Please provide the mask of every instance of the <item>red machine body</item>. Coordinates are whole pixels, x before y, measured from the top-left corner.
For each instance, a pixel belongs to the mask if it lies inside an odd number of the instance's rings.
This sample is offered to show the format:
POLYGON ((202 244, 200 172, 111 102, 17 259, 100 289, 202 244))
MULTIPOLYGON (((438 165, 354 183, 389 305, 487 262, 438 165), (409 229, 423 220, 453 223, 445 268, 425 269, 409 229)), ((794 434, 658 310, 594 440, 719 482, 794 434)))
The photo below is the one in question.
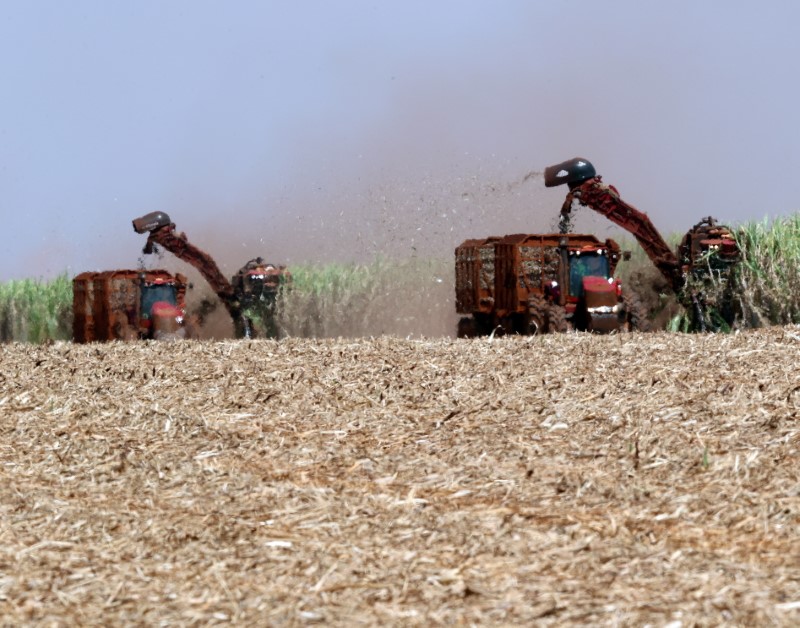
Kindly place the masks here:
POLYGON ((604 216, 633 235, 642 248, 676 293, 681 292, 686 284, 687 276, 712 253, 724 264, 733 264, 739 260, 740 252, 731 231, 727 226, 719 225, 713 217, 704 218, 685 235, 677 253, 671 249, 647 215, 621 199, 620 194, 614 186, 603 183, 602 177, 597 176, 591 163, 580 157, 545 168, 544 178, 547 188, 567 183, 570 189, 562 206, 562 224, 568 228, 571 213, 577 206, 584 206, 604 216))
POLYGON ((209 254, 190 243, 184 233, 176 233, 174 224, 165 212, 151 212, 132 221, 134 230, 140 234, 149 233, 143 252, 148 255, 154 251, 154 245, 159 245, 198 270, 227 309, 234 324, 236 338, 253 337, 256 333, 252 320, 244 310, 266 302, 267 306, 260 308, 260 318, 265 319, 265 336, 277 338, 277 329, 274 319, 275 300, 281 286, 289 281, 291 277, 285 267, 266 263, 261 257, 250 261, 229 281, 209 254))
POLYGON ((164 270, 114 270, 99 272, 84 272, 73 279, 73 341, 80 343, 100 341, 190 337, 192 331, 187 324, 185 309, 186 278, 181 274, 174 275, 164 270))
MULTIPOLYGON (((546 168, 544 172, 545 186, 550 187, 566 184, 570 187, 561 210, 561 229, 569 232, 571 211, 580 206, 585 206, 601 214, 633 235, 644 251, 684 304, 693 314, 693 327, 700 332, 710 327, 711 315, 707 298, 709 279, 724 285, 731 268, 740 260, 741 254, 732 231, 711 217, 704 218, 686 233, 676 253, 670 248, 647 215, 621 199, 616 188, 603 182, 590 162, 582 158, 575 158, 546 168)), ((727 305, 721 304, 720 310, 727 311, 727 318, 732 318, 727 305)), ((725 317, 725 312, 716 315, 725 317)))
POLYGON ((220 299, 228 311, 234 323, 237 337, 245 336, 241 306, 232 285, 222 273, 213 258, 207 253, 189 242, 184 233, 179 234, 175 232, 175 224, 171 222, 168 215, 163 212, 152 212, 132 221, 134 230, 138 233, 148 233, 148 238, 143 251, 146 255, 154 252, 154 245, 158 244, 173 254, 178 258, 197 269, 220 299))
POLYGON ((617 330, 630 325, 629 307, 625 300, 621 285, 612 276, 621 256, 619 246, 612 240, 600 241, 595 236, 580 234, 515 234, 465 241, 456 248, 456 310, 465 316, 459 323, 459 336, 469 336, 487 334, 492 332, 525 334, 566 331, 571 328, 603 332, 617 330))

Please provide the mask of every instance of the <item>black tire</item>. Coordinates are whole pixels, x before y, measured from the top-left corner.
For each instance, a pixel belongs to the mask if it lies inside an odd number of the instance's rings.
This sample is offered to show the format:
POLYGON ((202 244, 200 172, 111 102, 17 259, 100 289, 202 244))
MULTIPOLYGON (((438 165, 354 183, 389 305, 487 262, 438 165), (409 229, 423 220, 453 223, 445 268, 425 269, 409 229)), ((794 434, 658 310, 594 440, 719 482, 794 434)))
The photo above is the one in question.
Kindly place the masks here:
POLYGON ((526 324, 528 335, 545 334, 548 330, 548 312, 549 308, 548 304, 544 298, 540 296, 530 296, 528 300, 528 312, 526 324))
POLYGON ((474 321, 474 333, 475 337, 487 336, 494 332, 498 334, 498 328, 500 325, 500 321, 496 320, 493 314, 475 312, 472 317, 474 321))
POLYGON ((570 326, 566 316, 566 311, 564 307, 554 304, 549 304, 547 312, 547 330, 551 333, 564 333, 569 331, 570 326))
POLYGON ((467 316, 468 317, 463 317, 459 320, 457 330, 457 338, 474 338, 477 334, 476 323, 473 317, 467 316))

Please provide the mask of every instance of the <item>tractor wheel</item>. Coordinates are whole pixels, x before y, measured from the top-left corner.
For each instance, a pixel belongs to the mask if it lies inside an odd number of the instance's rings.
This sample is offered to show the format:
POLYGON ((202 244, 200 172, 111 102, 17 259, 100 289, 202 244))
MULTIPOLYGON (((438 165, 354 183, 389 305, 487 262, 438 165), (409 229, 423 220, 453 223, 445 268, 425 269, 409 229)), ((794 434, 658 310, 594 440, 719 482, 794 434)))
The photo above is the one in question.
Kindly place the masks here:
POLYGON ((650 327, 649 321, 647 317, 647 311, 637 294, 631 293, 626 293, 623 297, 623 302, 625 310, 626 326, 629 331, 649 331, 650 327))
POLYGON ((467 316, 468 317, 463 317, 459 320, 457 330, 457 338, 473 338, 477 335, 476 330, 476 323, 473 317, 467 316))
POLYGON ((527 333, 531 335, 540 334, 545 334, 548 330, 548 311, 549 307, 545 299, 539 296, 531 296, 528 300, 527 333))
POLYGON ((570 330, 570 326, 566 317, 566 311, 564 307, 554 304, 549 304, 547 314, 548 323, 547 328, 550 333, 564 333, 570 330))

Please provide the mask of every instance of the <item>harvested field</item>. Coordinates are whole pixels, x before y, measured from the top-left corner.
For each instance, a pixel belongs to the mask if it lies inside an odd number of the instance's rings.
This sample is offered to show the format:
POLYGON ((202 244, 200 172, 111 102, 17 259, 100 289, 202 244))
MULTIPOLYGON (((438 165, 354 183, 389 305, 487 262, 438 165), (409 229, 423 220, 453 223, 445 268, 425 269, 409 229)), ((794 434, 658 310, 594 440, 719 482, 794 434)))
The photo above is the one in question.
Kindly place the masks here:
POLYGON ((577 334, 473 341, 376 339, 38 346, 0 345, 1 496, 0 615, 10 624, 385 624, 696 624, 800 624, 800 328, 785 327, 721 336, 660 334, 598 337, 577 334))

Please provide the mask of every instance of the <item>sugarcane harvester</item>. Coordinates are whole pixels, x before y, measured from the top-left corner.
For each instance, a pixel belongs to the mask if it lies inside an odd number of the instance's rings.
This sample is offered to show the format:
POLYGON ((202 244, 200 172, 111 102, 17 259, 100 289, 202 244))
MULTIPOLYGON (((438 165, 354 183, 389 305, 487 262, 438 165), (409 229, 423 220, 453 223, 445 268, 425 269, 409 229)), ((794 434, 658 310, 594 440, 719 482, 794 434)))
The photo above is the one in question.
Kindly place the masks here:
POLYGON ((566 332, 571 329, 600 333, 641 330, 647 327, 645 314, 635 295, 624 288, 614 276, 616 265, 624 256, 615 240, 601 241, 591 234, 517 234, 464 241, 455 251, 456 311, 461 315, 457 333, 459 337, 471 337, 492 334, 536 334, 566 332))
POLYGON ((237 338, 249 337, 250 333, 240 299, 231 283, 220 270, 213 258, 208 254, 189 242, 184 233, 176 233, 174 224, 165 212, 155 211, 133 220, 133 229, 140 234, 148 233, 147 242, 143 250, 144 255, 155 253, 155 245, 158 245, 192 266, 201 274, 229 312, 234 325, 234 331, 237 338))
POLYGON ((730 228, 718 224, 713 217, 704 218, 685 234, 676 252, 671 249, 646 214, 622 200, 616 188, 603 182, 591 162, 582 158, 574 158, 544 169, 544 180, 547 188, 565 184, 570 188, 561 210, 560 231, 565 234, 571 230, 571 214, 576 209, 585 206, 601 214, 633 236, 686 308, 691 314, 693 330, 700 331, 719 329, 721 321, 730 326, 734 318, 728 303, 710 303, 706 289, 712 280, 724 286, 729 283, 730 271, 740 258, 740 252, 730 228))
POLYGON ((244 320, 249 334, 273 338, 279 337, 279 331, 277 321, 278 300, 285 287, 289 287, 292 281, 292 275, 285 266, 268 263, 260 256, 250 260, 232 277, 231 282, 243 311, 244 320))

